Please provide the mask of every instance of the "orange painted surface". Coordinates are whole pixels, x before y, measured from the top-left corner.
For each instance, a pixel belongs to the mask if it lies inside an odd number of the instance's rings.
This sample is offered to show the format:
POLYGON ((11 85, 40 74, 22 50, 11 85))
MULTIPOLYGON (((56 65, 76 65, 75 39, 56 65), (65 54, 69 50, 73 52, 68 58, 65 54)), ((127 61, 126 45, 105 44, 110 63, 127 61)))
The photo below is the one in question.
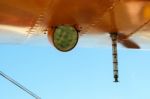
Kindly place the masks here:
MULTIPOLYGON (((78 24, 81 28, 82 26, 82 31, 84 31, 92 33, 115 32, 119 32, 127 34, 127 35, 135 31, 144 24, 150 19, 150 1, 148 0, 0 0, 0 24, 3 25, 8 25, 26 27, 34 27, 37 21, 41 14, 43 14, 43 18, 40 24, 44 24, 47 28, 49 28, 56 25, 63 24, 78 24)), ((147 27, 146 31, 150 31, 149 28, 150 26, 145 26, 147 27)))

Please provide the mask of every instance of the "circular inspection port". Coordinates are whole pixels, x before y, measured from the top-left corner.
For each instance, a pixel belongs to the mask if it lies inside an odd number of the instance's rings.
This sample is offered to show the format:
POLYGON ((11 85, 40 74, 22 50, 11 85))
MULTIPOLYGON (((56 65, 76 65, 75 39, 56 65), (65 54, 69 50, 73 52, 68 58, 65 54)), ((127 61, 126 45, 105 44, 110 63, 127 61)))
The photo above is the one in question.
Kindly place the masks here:
POLYGON ((76 45, 78 41, 79 36, 78 34, 78 30, 74 27, 76 26, 68 25, 58 25, 60 26, 56 26, 54 30, 54 32, 52 36, 52 40, 55 47, 60 51, 66 52, 72 50, 76 45))

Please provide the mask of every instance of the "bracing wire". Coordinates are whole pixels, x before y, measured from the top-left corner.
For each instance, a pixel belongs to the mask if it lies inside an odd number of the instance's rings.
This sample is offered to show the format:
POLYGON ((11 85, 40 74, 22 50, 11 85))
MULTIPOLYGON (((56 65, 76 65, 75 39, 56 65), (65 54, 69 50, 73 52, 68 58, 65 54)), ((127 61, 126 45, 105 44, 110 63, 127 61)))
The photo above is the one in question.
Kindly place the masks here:
POLYGON ((40 97, 25 87, 13 79, 12 78, 1 71, 0 70, 0 75, 15 85, 30 95, 36 99, 42 99, 40 97))

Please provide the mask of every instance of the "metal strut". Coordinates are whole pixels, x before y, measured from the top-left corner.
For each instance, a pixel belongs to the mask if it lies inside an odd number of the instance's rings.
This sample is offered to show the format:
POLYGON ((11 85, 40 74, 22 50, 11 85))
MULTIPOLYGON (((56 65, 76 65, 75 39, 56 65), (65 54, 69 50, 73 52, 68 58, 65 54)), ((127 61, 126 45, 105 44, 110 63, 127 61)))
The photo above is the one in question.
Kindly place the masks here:
POLYGON ((113 65, 114 79, 115 79, 114 82, 119 82, 118 79, 119 75, 118 77, 118 61, 117 48, 117 43, 118 33, 116 32, 114 33, 110 33, 111 38, 112 42, 112 49, 113 61, 113 65))
POLYGON ((41 99, 39 96, 32 92, 22 85, 7 75, 1 71, 0 70, 0 75, 15 85, 21 89, 29 94, 36 99, 41 99))

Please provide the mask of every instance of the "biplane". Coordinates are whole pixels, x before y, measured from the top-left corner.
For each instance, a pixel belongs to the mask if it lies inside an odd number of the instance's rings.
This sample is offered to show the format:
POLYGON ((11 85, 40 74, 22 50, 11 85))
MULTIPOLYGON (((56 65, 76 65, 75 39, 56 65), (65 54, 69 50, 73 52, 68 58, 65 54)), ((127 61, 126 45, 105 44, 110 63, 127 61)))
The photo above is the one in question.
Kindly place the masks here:
MULTIPOLYGON (((14 41, 20 42, 24 40, 27 40, 33 37, 38 36, 44 37, 45 34, 49 41, 54 47, 60 51, 65 52, 72 50, 77 44, 79 39, 85 35, 96 35, 95 38, 98 36, 105 35, 110 39, 106 39, 103 43, 105 44, 111 40, 112 44, 113 61, 114 75, 115 82, 118 82, 118 70, 117 47, 117 42, 127 48, 139 49, 143 47, 146 43, 145 41, 150 41, 150 33, 149 35, 150 27, 150 0, 0 0, 0 32, 1 44, 10 43, 14 41)), ((89 38, 88 42, 92 42, 89 38)))

